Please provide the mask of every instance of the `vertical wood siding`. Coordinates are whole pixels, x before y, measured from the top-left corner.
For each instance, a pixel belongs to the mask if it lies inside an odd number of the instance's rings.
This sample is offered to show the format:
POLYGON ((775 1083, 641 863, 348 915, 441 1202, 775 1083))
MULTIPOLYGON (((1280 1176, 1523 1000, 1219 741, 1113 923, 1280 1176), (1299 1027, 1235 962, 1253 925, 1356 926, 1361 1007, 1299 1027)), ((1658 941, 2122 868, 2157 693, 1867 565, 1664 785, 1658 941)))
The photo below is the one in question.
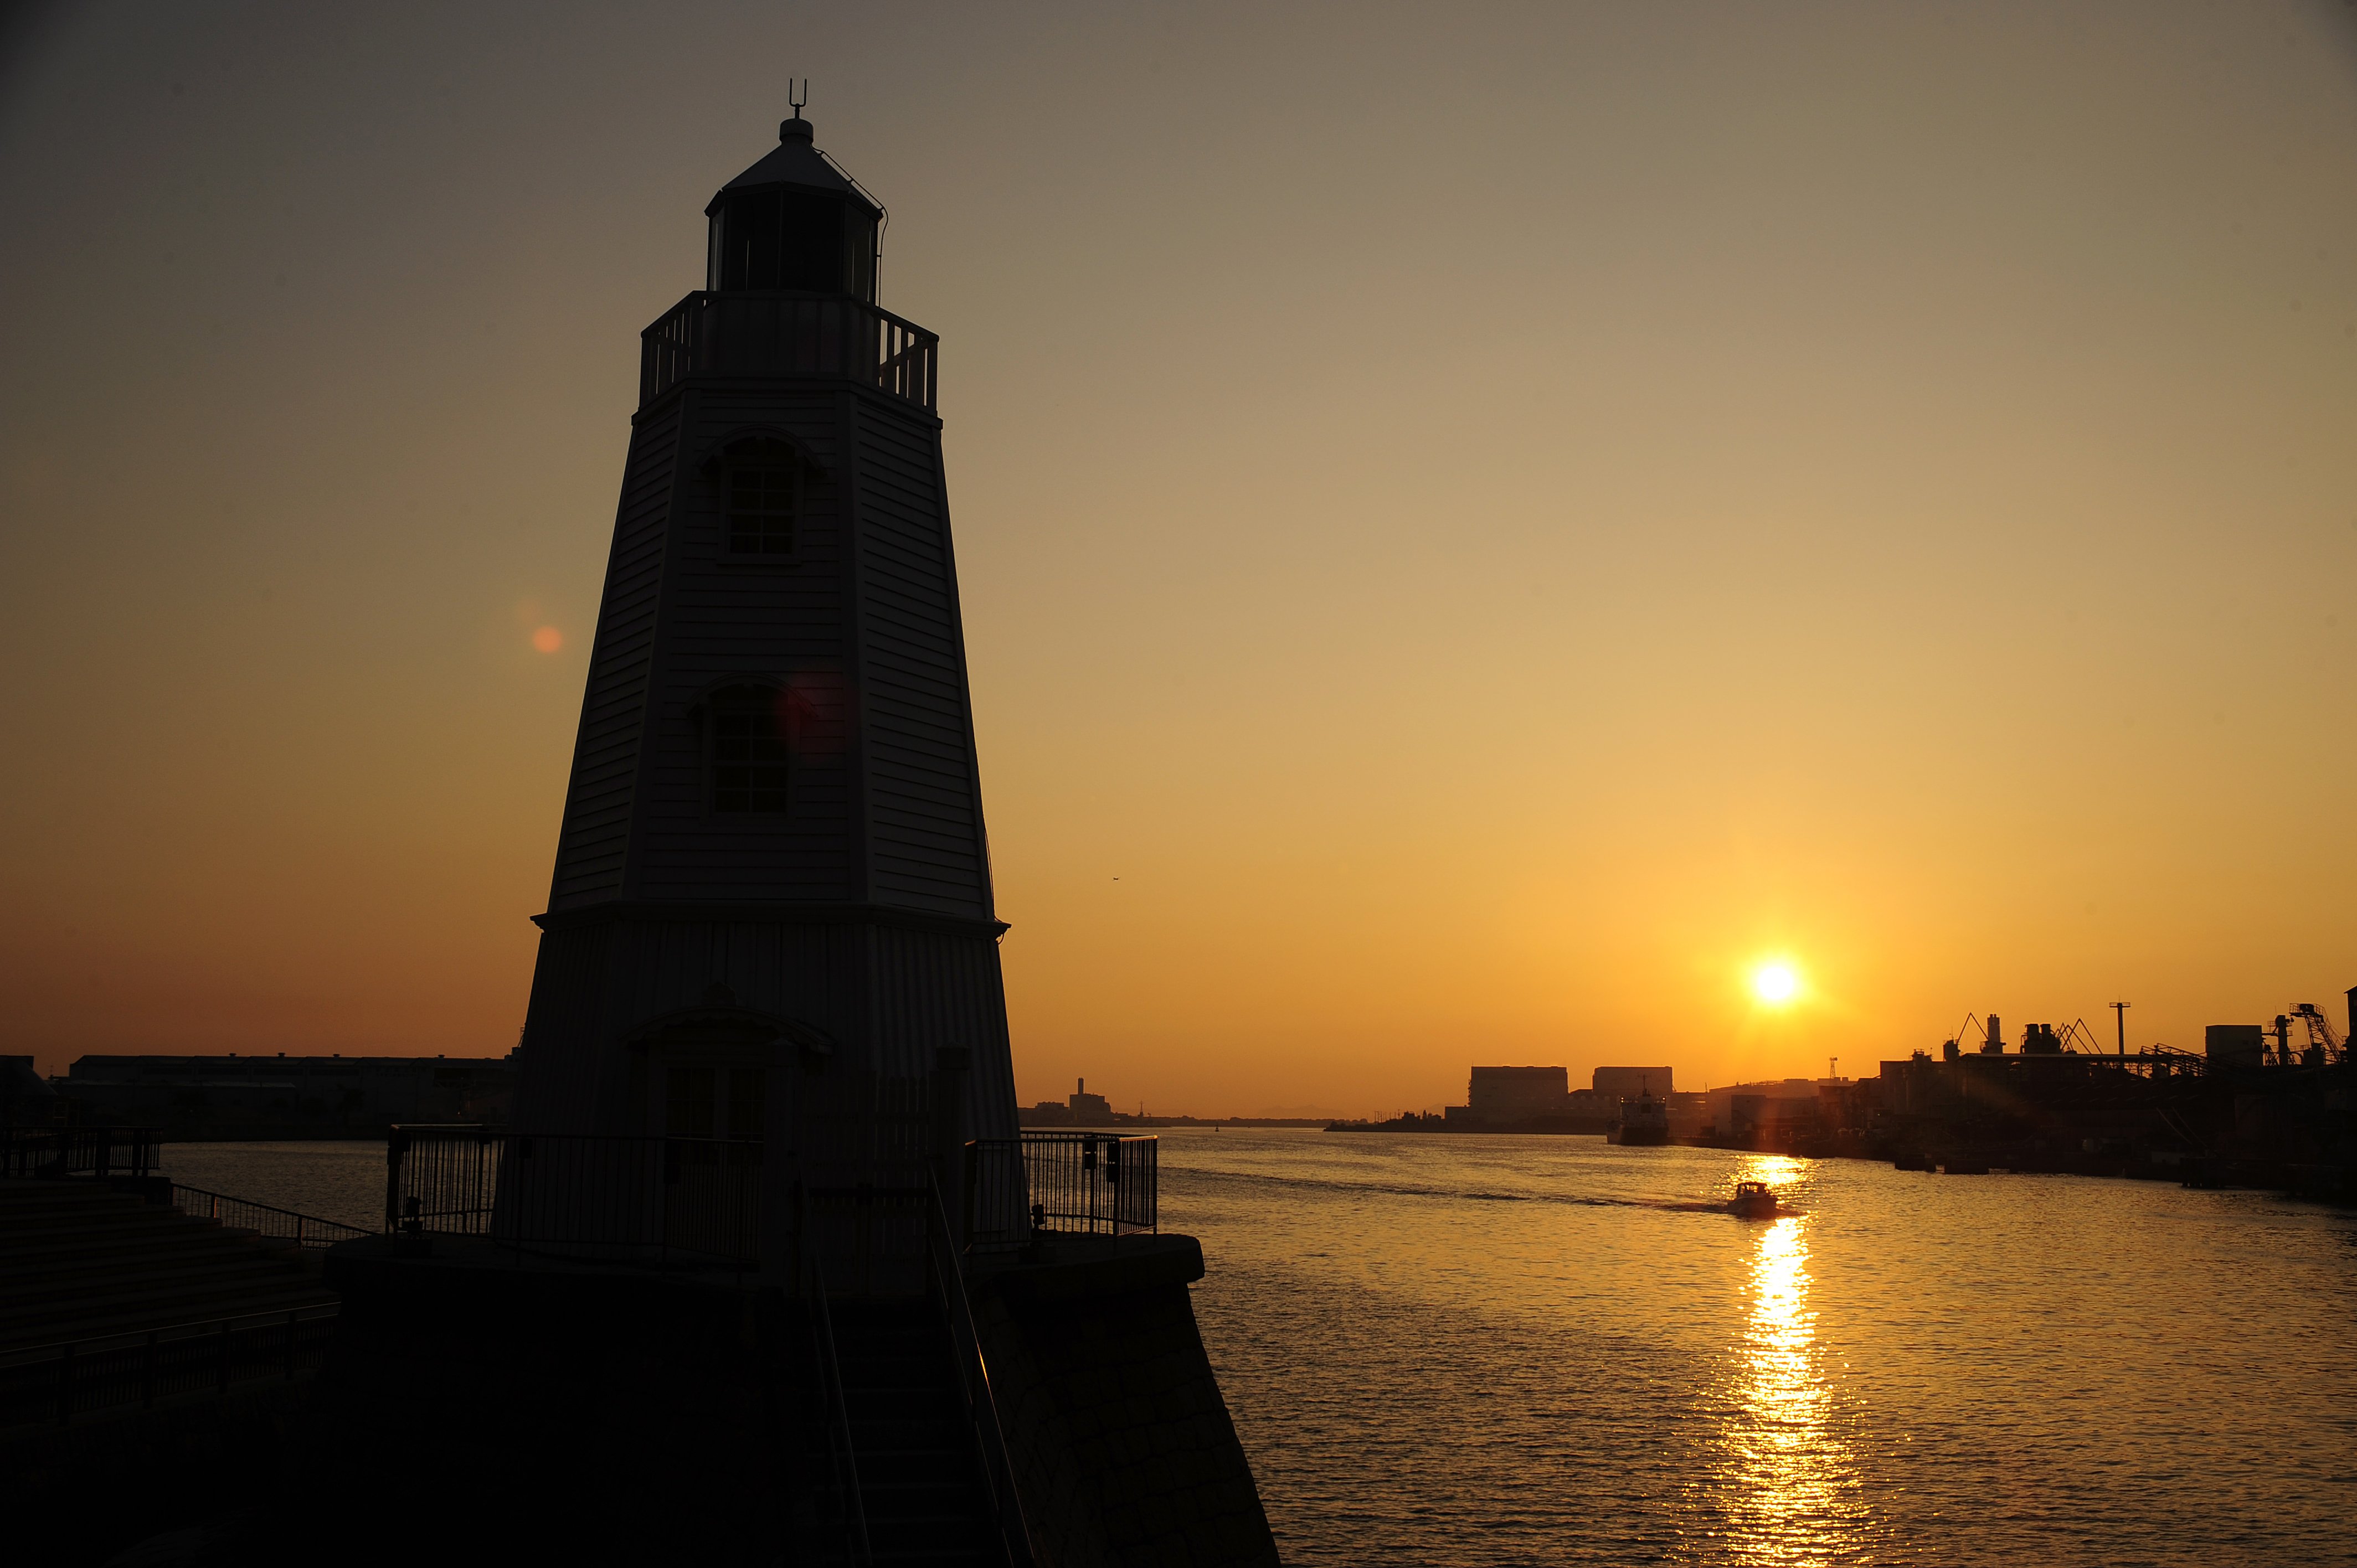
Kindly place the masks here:
POLYGON ((970 1050, 966 1137, 1014 1135, 1016 1107, 998 948, 991 938, 847 922, 622 920, 551 931, 543 940, 525 1037, 525 1067, 514 1124, 533 1130, 646 1133, 645 1108, 629 1103, 630 1038, 651 1021, 705 1002, 715 983, 727 987, 737 1005, 806 1026, 835 1041, 839 1069, 899 1079, 927 1079, 942 1046, 970 1050))
POLYGON ((997 943, 992 938, 951 936, 888 926, 868 928, 871 1033, 879 1070, 913 1076, 931 1072, 938 1047, 969 1049, 972 1062, 963 1137, 1015 1137, 1017 1105, 997 943))

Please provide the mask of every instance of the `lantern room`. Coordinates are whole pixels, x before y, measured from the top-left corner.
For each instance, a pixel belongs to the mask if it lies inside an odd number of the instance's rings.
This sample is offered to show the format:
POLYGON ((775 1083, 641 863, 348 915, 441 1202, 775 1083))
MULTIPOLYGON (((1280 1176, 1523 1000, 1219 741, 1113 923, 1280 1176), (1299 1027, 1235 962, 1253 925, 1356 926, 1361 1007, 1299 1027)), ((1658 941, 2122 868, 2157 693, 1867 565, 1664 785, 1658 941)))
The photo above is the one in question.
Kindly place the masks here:
POLYGON ((877 298, 878 232, 883 212, 813 146, 812 125, 798 114, 780 124, 780 146, 723 188, 705 210, 710 223, 706 289, 716 292, 786 291, 846 295, 872 303, 877 298))

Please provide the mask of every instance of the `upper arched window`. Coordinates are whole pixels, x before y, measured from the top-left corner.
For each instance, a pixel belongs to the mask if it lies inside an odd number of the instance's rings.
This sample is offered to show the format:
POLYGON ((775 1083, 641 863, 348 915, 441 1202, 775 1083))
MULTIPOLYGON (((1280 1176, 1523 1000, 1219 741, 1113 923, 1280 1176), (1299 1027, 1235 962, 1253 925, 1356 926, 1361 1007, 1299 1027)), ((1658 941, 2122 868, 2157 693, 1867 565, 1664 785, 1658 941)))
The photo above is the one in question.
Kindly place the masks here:
POLYGON ((732 557, 775 558, 794 553, 802 498, 802 465, 794 449, 784 442, 770 439, 754 439, 735 443, 726 454, 724 549, 732 557))
POLYGON ((737 685, 715 693, 709 700, 711 803, 715 812, 778 814, 788 810, 789 757, 786 692, 768 685, 737 685))

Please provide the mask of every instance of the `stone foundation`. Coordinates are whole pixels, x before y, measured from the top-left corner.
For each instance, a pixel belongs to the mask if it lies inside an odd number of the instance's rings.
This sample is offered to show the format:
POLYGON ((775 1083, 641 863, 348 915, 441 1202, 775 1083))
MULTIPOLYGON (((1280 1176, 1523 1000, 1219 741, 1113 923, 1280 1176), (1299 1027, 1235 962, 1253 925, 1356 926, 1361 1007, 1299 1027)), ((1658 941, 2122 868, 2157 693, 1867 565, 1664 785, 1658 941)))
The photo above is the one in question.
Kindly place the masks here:
POLYGON ((980 1272, 971 1283, 973 1305, 1029 1526, 1043 1563, 1060 1568, 1135 1565, 1275 1564, 1279 1561, 1257 1490, 1200 1340, 1187 1286, 1204 1273, 1200 1247, 1191 1237, 1067 1238, 1033 1250, 1029 1260, 980 1272))

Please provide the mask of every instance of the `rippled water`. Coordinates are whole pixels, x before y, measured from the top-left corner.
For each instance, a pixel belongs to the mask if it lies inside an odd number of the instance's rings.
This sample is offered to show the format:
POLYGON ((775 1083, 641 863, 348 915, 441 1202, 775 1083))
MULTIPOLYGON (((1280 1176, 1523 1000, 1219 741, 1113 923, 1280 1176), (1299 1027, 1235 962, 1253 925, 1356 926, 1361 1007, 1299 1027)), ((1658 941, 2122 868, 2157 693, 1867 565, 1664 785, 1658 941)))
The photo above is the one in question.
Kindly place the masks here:
POLYGON ((2348 1562, 2357 1543, 2357 1216, 2243 1194, 2065 1177, 1946 1177, 1851 1161, 1810 1162, 1681 1148, 1620 1149, 1594 1139, 1179 1132, 1163 1139, 1163 1219, 1202 1238, 1211 1269, 1196 1309, 1288 1563, 2177 1563, 2348 1562), (1769 1179, 1795 1212, 1768 1223, 1716 1210, 1738 1178, 1769 1179))
MULTIPOLYGON (((1186 1131, 1163 1135, 1164 1227, 1200 1236, 1210 1262, 1196 1308, 1286 1560, 1297 1564, 1394 1563, 1459 1568, 1567 1563, 2040 1564, 2349 1563, 2357 1550, 2357 1216, 2247 1194, 2068 1177, 1932 1176, 1854 1161, 1808 1162, 1678 1148, 1618 1149, 1591 1139, 1186 1131), (1794 1212, 1771 1222, 1738 1221, 1717 1208, 1738 1178, 1769 1179, 1794 1212)), ((365 1225, 382 1212, 382 1144, 175 1145, 167 1161, 181 1181, 365 1225)))
POLYGON ((370 1230, 382 1228, 386 1189, 386 1144, 381 1141, 294 1141, 264 1143, 167 1144, 158 1165, 176 1183, 370 1230))

